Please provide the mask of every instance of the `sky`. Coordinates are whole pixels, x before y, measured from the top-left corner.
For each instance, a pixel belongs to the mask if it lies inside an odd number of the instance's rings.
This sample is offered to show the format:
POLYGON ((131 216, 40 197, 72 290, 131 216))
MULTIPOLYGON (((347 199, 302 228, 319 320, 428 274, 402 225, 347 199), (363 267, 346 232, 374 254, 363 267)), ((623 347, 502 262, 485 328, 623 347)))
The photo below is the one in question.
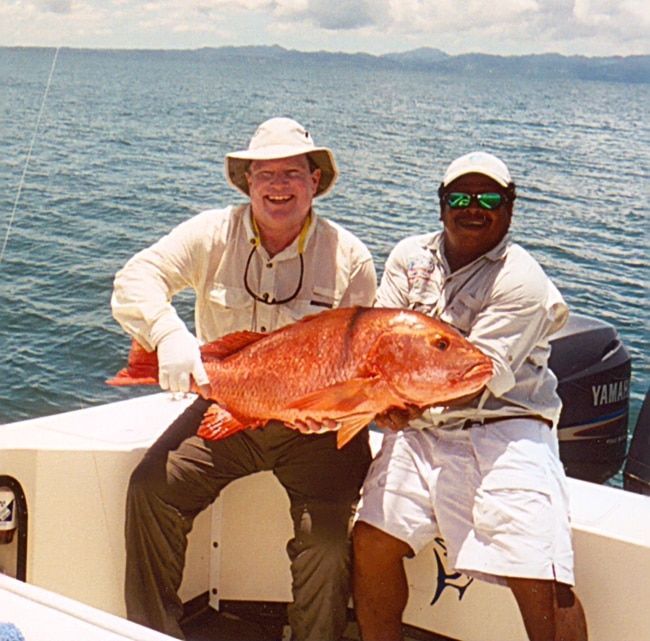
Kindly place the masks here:
POLYGON ((603 56, 650 54, 650 13, 647 0, 150 0, 0 0, 0 46, 54 46, 88 48, 192 49, 207 47, 258 45, 277 45, 302 51, 364 52, 377 55, 426 47, 438 48, 451 55, 474 52, 502 55, 535 54, 553 52, 569 55, 603 56))

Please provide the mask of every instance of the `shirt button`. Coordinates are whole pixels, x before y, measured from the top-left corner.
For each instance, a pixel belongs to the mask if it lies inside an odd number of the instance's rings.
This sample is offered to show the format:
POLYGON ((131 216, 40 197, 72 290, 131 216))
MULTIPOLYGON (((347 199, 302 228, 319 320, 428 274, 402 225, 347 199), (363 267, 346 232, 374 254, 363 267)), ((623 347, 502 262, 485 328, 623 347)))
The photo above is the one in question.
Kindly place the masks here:
POLYGON ((270 263, 270 262, 266 264, 267 269, 268 268, 272 268, 273 267, 273 263, 270 263))
POLYGON ((262 326, 260 329, 261 332, 265 332, 267 331, 265 326, 262 326))

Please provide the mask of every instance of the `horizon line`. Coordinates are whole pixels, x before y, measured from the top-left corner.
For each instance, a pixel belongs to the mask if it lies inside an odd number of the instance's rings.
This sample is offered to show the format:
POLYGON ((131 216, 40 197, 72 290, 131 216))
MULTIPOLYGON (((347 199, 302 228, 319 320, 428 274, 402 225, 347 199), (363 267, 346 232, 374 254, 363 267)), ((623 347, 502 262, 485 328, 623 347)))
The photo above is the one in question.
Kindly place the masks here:
POLYGON ((123 51, 194 52, 213 49, 269 49, 278 48, 288 52, 294 52, 302 54, 324 54, 353 56, 362 55, 375 58, 412 53, 418 51, 428 51, 437 52, 451 58, 469 55, 476 55, 499 58, 514 58, 544 56, 557 56, 567 58, 628 58, 649 57, 650 53, 636 54, 582 54, 578 53, 566 54, 555 51, 549 51, 538 53, 518 53, 504 54, 486 53, 479 51, 470 51, 454 54, 450 54, 437 47, 431 46, 422 46, 404 50, 387 52, 379 54, 362 51, 351 52, 338 50, 337 51, 324 49, 312 50, 304 50, 289 48, 276 43, 272 45, 248 44, 241 44, 205 45, 198 47, 146 47, 132 46, 96 47, 69 45, 0 45, 0 49, 41 49, 89 51, 123 51))

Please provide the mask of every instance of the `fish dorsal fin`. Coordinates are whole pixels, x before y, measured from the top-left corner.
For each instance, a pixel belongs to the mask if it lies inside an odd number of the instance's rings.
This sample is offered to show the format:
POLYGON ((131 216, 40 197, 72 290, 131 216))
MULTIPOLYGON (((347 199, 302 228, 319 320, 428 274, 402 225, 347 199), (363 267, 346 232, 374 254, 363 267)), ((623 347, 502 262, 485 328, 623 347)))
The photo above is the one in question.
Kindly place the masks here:
POLYGON ((197 433, 199 437, 209 440, 218 440, 226 437, 250 427, 258 427, 257 422, 250 423, 235 417, 226 409, 215 403, 206 410, 197 433))
POLYGON ((308 323, 317 317, 330 319, 339 317, 344 318, 353 317, 361 308, 358 306, 351 306, 349 307, 341 307, 313 313, 314 314, 309 314, 299 319, 296 323, 308 323))
POLYGON ((214 341, 201 346, 201 354, 207 360, 220 360, 234 354, 248 346, 267 336, 269 334, 247 331, 234 332, 214 341))
POLYGON ((350 441, 373 420, 375 415, 372 413, 362 413, 343 418, 339 421, 343 424, 337 433, 337 449, 340 449, 350 441))

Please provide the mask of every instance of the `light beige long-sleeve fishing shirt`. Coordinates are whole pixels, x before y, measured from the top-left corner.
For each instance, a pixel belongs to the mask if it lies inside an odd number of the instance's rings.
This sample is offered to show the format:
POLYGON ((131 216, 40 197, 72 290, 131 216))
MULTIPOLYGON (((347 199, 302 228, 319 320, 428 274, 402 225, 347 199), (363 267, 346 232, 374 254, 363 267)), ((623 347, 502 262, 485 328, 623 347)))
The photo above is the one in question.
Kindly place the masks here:
POLYGON ((262 246, 255 247, 256 234, 252 224, 250 205, 205 211, 181 224, 153 245, 132 257, 116 276, 111 304, 114 316, 123 328, 149 350, 153 350, 163 337, 185 324, 172 304, 173 296, 190 287, 196 294, 194 323, 197 336, 201 342, 210 342, 231 332, 243 330, 270 332, 310 314, 344 306, 373 306, 376 294, 376 274, 370 251, 357 237, 337 224, 313 214, 304 245, 304 270, 302 274, 298 239, 283 251, 271 257, 262 246), (272 305, 257 301, 246 288, 246 283, 254 296, 271 300, 292 299, 284 304, 272 305))
POLYGON ((493 360, 495 373, 488 383, 486 393, 470 406, 433 408, 425 413, 422 419, 412 423, 414 427, 458 427, 468 419, 479 422, 487 418, 523 415, 536 415, 557 424, 561 408, 561 401, 556 391, 557 379, 548 366, 550 351, 549 336, 564 326, 568 318, 568 308, 560 293, 532 256, 507 236, 492 250, 468 265, 452 273, 442 250, 442 231, 408 238, 397 244, 389 257, 378 292, 378 306, 410 308, 437 318, 451 325, 493 360))

